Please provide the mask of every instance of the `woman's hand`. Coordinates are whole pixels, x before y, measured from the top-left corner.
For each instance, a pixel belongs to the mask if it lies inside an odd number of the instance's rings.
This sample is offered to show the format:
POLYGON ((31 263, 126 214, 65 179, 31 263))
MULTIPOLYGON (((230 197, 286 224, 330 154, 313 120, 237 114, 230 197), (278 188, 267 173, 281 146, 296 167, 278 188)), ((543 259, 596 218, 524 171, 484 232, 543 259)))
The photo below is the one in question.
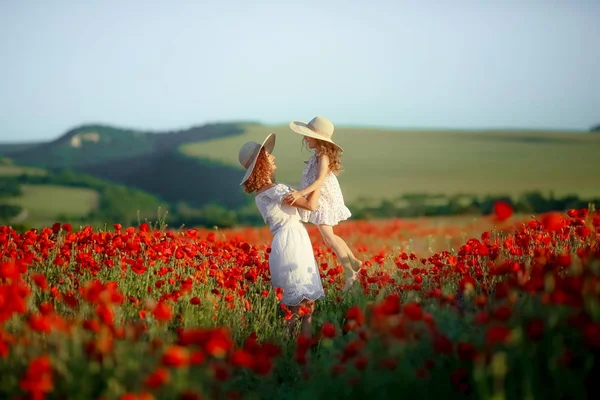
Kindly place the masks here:
POLYGON ((290 193, 286 194, 283 198, 283 201, 285 204, 292 205, 300 198, 303 197, 300 193, 299 191, 295 191, 295 190, 290 193))

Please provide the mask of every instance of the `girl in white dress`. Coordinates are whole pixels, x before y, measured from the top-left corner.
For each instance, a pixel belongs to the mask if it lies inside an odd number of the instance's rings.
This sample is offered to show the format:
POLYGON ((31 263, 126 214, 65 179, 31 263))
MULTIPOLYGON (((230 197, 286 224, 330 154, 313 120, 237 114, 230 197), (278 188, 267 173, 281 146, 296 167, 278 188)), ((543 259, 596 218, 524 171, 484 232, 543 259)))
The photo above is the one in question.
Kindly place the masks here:
POLYGON ((281 303, 287 305, 293 314, 289 329, 293 330, 301 307, 311 311, 302 316, 301 331, 303 335, 311 335, 312 314, 314 310, 314 301, 325 296, 310 238, 302 222, 297 207, 313 211, 317 204, 318 192, 313 192, 311 196, 297 200, 293 206, 283 201, 283 197, 292 190, 286 185, 274 182, 275 158, 271 153, 275 144, 275 134, 270 134, 262 143, 248 142, 239 151, 239 162, 247 171, 241 183, 247 193, 256 193, 255 201, 264 221, 268 224, 273 235, 269 257, 269 264, 272 287, 284 289, 281 303))
POLYGON ((302 135, 310 149, 314 149, 315 153, 311 157, 302 173, 301 190, 285 195, 285 200, 292 204, 309 195, 314 195, 316 191, 320 190, 317 209, 313 211, 301 212, 302 221, 317 225, 325 244, 333 250, 345 271, 346 279, 343 290, 348 290, 357 279, 362 263, 354 255, 344 240, 334 233, 333 227, 340 222, 349 218, 352 214, 345 205, 339 183, 336 176, 341 172, 341 158, 342 148, 332 141, 334 125, 326 118, 317 116, 309 122, 293 121, 289 125, 293 131, 302 135))

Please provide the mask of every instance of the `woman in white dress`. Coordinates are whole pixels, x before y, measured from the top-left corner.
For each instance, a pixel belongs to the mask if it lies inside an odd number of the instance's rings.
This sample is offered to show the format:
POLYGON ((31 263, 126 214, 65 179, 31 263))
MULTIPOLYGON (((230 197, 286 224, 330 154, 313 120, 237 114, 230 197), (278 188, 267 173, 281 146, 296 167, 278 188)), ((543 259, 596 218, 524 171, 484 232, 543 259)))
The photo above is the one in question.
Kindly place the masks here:
POLYGON ((302 324, 301 331, 303 335, 310 335, 314 302, 325 295, 310 239, 305 227, 302 223, 297 207, 307 210, 314 210, 317 205, 319 191, 312 192, 309 197, 296 200, 293 206, 283 201, 283 197, 292 190, 286 185, 273 182, 275 169, 275 157, 271 154, 275 144, 275 134, 270 134, 262 143, 248 142, 239 150, 239 162, 247 171, 240 184, 247 193, 256 193, 255 201, 264 220, 269 226, 273 237, 269 259, 272 287, 284 289, 281 303, 288 306, 293 315, 289 328, 293 329, 301 307, 311 311, 301 316, 302 324))

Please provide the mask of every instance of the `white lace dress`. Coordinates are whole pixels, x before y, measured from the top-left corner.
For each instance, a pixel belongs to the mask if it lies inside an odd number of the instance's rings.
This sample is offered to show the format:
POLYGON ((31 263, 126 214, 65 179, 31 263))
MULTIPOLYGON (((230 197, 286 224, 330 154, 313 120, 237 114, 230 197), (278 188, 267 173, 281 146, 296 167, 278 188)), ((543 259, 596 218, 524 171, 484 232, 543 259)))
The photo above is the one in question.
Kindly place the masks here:
POLYGON ((283 289, 283 298, 281 302, 288 306, 297 306, 303 299, 316 300, 325 296, 318 268, 309 235, 301 221, 297 208, 281 203, 283 196, 291 191, 286 185, 278 184, 277 185, 257 195, 255 201, 264 220, 270 227, 270 232, 274 235, 271 245, 271 251, 269 255, 269 264, 273 289, 278 287, 283 289))
MULTIPOLYGON (((350 210, 346 207, 340 186, 336 176, 330 171, 324 181, 321 190, 316 211, 299 210, 302 221, 320 225, 336 226, 340 221, 348 219, 351 215, 350 210)), ((308 161, 302 173, 301 190, 312 184, 317 178, 318 172, 318 160, 315 154, 308 161)))

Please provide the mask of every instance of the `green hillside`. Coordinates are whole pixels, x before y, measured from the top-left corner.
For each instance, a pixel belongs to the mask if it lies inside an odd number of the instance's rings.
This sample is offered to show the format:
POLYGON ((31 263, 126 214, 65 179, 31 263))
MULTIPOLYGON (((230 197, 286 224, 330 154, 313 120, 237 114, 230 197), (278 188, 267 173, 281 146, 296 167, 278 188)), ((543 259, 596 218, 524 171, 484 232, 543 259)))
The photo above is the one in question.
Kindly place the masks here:
POLYGON ((10 154, 16 152, 24 151, 33 148, 43 143, 41 142, 26 142, 22 143, 0 143, 0 157, 9 155, 10 154))
POLYGON ((22 195, 6 199, 1 203, 21 206, 22 212, 12 220, 19 223, 37 227, 49 226, 58 220, 68 221, 81 219, 98 208, 98 192, 92 189, 71 187, 54 185, 22 185, 22 195))
POLYGON ((32 148, 10 153, 10 157, 18 163, 28 165, 36 165, 53 168, 58 167, 70 167, 106 161, 139 154, 146 154, 152 152, 156 142, 156 135, 147 133, 98 125, 86 125, 72 130, 52 142, 40 144, 32 148))
MULTIPOLYGON (((558 209, 584 207, 591 201, 600 205, 600 181, 596 167, 600 146, 600 136, 571 132, 504 131, 427 131, 337 127, 334 138, 345 148, 343 173, 339 178, 347 202, 356 218, 464 214, 489 214, 496 199, 511 201, 519 212, 541 212, 558 209)), ((56 140, 10 152, 9 158, 0 161, 0 179, 12 177, 21 185, 52 185, 61 187, 90 189, 97 193, 97 208, 86 208, 79 222, 92 222, 136 224, 138 209, 142 218, 155 218, 158 207, 169 211, 168 222, 171 226, 206 226, 263 223, 251 197, 245 194, 238 184, 244 170, 237 164, 238 149, 248 140, 261 141, 270 132, 277 133, 277 179, 295 185, 299 183, 302 169, 312 152, 302 146, 302 137, 290 131, 288 126, 266 126, 254 123, 217 123, 171 132, 154 133, 115 128, 103 125, 88 125, 71 130, 56 140)), ((1 214, 13 214, 18 210, 7 204, 1 214)), ((86 197, 72 195, 83 204, 90 204, 86 197)))
POLYGON ((150 156, 142 156, 118 160, 108 163, 78 168, 79 171, 111 181, 138 188, 147 192, 156 194, 168 201, 175 202, 183 201, 195 206, 201 206, 211 203, 217 203, 227 207, 238 207, 247 203, 248 198, 241 190, 239 186, 239 172, 236 168, 185 156, 175 150, 150 156))
POLYGON ((101 164, 123 159, 142 156, 151 156, 168 151, 186 142, 195 142, 243 133, 236 123, 231 124, 218 124, 206 125, 177 131, 151 132, 120 128, 104 125, 84 125, 71 130, 53 141, 19 150, 12 150, 7 155, 18 164, 40 166, 51 168, 75 168, 101 164))
MULTIPOLYGON (((217 163, 209 162, 183 156, 176 148, 185 143, 199 143, 212 139, 229 137, 242 134, 244 130, 243 126, 253 126, 253 123, 216 123, 176 131, 151 133, 117 128, 101 125, 87 125, 71 130, 56 140, 22 151, 9 153, 12 160, 22 166, 36 166, 48 168, 67 168, 148 192, 171 203, 186 202, 195 207, 216 203, 229 207, 244 206, 248 200, 233 182, 237 179, 237 169, 217 163)), ((12 167, 14 174, 19 170, 12 167)))
MULTIPOLYGON (((600 137, 578 133, 563 132, 507 131, 413 131, 347 128, 336 128, 334 138, 345 150, 343 161, 344 171, 339 177, 345 196, 350 203, 362 197, 376 199, 392 199, 406 194, 422 193, 450 195, 464 193, 479 195, 517 195, 527 191, 538 190, 547 193, 552 190, 557 195, 576 194, 582 196, 600 196, 600 178, 597 165, 600 148, 600 137)), ((299 183, 304 163, 312 153, 306 148, 302 149, 302 137, 292 132, 288 126, 247 126, 244 135, 181 146, 180 151, 185 155, 224 163, 238 169, 238 177, 243 175, 237 159, 239 147, 248 140, 261 141, 270 132, 277 134, 276 149, 277 179, 295 185, 299 183)))
POLYGON ((16 224, 22 227, 42 227, 57 221, 83 225, 110 224, 117 222, 125 224, 136 224, 139 215, 142 220, 146 218, 155 219, 159 208, 166 210, 171 209, 171 204, 151 194, 127 186, 112 183, 93 177, 67 170, 44 170, 36 167, 31 174, 32 168, 13 165, 5 165, 0 168, 0 224, 16 224))
POLYGON ((45 169, 34 167, 29 167, 14 165, 11 159, 0 159, 0 176, 16 176, 25 174, 26 175, 45 175, 46 173, 45 169))

